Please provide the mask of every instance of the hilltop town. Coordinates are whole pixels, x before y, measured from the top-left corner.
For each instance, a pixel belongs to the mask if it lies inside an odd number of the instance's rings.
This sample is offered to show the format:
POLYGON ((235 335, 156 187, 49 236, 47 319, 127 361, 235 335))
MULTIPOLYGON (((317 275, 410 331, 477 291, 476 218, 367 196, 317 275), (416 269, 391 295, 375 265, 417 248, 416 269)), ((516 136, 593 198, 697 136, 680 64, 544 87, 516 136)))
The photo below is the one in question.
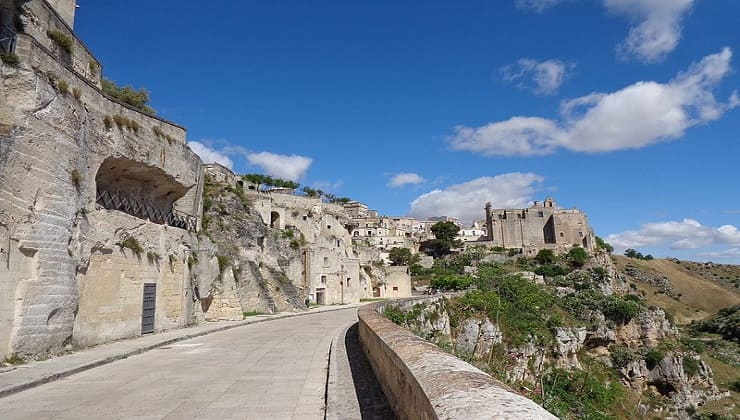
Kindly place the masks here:
MULTIPOLYGON (((185 128, 106 91, 101 64, 74 31, 75 1, 0 0, 3 60, 0 69, 0 358, 42 359, 117 340, 220 320, 237 321, 253 314, 308 311, 317 305, 340 305, 376 299, 406 298, 435 287, 412 283, 413 270, 465 279, 467 289, 476 273, 514 274, 528 283, 521 288, 542 299, 562 319, 547 315, 547 348, 557 348, 547 355, 522 333, 492 326, 509 307, 479 309, 475 300, 463 309, 453 299, 426 309, 399 310, 400 323, 474 361, 491 360, 494 353, 517 361, 517 367, 501 376, 511 384, 532 385, 549 363, 559 368, 581 368, 583 360, 610 360, 616 348, 631 357, 620 366, 634 392, 650 391, 665 398, 673 394, 659 387, 668 384, 682 395, 672 396, 673 414, 720 398, 708 365, 688 349, 670 350, 672 358, 659 373, 639 358, 640 347, 655 349, 667 342, 681 343, 681 336, 664 311, 644 298, 660 277, 632 261, 614 260, 595 234, 583 210, 560 207, 551 196, 523 208, 502 208, 495 202, 480 202, 480 218, 467 225, 446 214, 424 220, 411 217, 382 215, 369 204, 351 200, 329 200, 290 188, 265 185, 219 164, 204 161, 187 146, 185 128), (439 225, 452 224, 456 233, 445 256, 424 251, 439 225), (635 311, 628 318, 589 305, 589 299, 635 311), (400 247, 416 258, 413 264, 398 264, 392 253, 400 247), (589 312, 589 319, 567 314, 565 301, 589 312), (583 251, 584 261, 568 260, 573 250, 583 251), (503 336, 510 333, 518 338, 509 342, 503 336), (533 283, 547 292, 532 292, 533 283)), ((737 300, 734 290, 723 304, 733 305, 737 300)), ((707 317, 722 307, 700 308, 707 317)), ((491 293, 481 281, 474 293, 491 293)), ((693 314, 681 314, 690 323, 693 314)), ((545 309, 532 306, 532 314, 545 309)))

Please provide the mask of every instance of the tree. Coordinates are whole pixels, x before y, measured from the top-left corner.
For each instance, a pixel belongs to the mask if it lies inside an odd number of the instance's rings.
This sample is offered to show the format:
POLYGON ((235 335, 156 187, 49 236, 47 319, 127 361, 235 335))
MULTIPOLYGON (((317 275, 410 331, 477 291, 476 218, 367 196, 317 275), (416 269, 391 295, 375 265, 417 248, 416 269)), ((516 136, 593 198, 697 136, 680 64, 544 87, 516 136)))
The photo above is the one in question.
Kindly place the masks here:
POLYGON ((581 268, 585 263, 589 257, 585 249, 577 246, 573 246, 569 251, 567 255, 568 260, 571 266, 577 268, 581 268))
POLYGON ((636 258, 638 254, 638 253, 635 249, 629 248, 627 248, 624 253, 625 256, 629 258, 636 258))
POLYGON ((610 253, 614 251, 614 249, 612 245, 606 242, 601 238, 597 236, 595 238, 596 244, 598 249, 603 249, 610 253))
POLYGON ((418 263, 420 259, 420 256, 416 254, 412 254, 408 248, 394 248, 389 251, 389 257, 392 266, 411 266, 418 263))
POLYGON ((432 256, 436 258, 446 255, 450 253, 451 246, 450 242, 438 239, 431 239, 420 243, 420 251, 432 256))
POLYGON ((540 264, 544 265, 548 264, 552 264, 556 262, 556 257, 551 249, 541 249, 535 257, 534 259, 540 264))
POLYGON ((436 239, 446 241, 451 244, 455 239, 460 229, 458 225, 453 222, 449 221, 443 222, 437 222, 431 227, 431 231, 435 234, 436 239))
POLYGON ((306 196, 311 198, 315 198, 319 197, 319 193, 318 190, 308 187, 303 187, 302 191, 306 196))

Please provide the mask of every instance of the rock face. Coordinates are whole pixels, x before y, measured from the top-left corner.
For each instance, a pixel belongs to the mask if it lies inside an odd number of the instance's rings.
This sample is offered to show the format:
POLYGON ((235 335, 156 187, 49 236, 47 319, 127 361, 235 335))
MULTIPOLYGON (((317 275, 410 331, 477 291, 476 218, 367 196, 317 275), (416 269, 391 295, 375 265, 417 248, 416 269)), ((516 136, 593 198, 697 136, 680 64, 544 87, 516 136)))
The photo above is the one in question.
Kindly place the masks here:
POLYGON ((43 357, 63 351, 68 346, 94 344, 142 333, 142 292, 145 284, 154 285, 155 310, 152 315, 155 331, 187 325, 194 320, 193 295, 188 279, 188 252, 202 245, 194 233, 200 208, 201 160, 187 147, 183 128, 105 97, 100 91, 100 65, 44 1, 26 1, 17 20, 23 22, 25 33, 18 34, 16 53, 21 61, 17 67, 0 62, 0 243, 0 351, 0 358, 13 352, 23 357, 43 357), (72 52, 66 52, 46 36, 47 29, 62 31, 73 41, 72 52))
MULTIPOLYGON (((664 310, 654 307, 643 307, 630 318, 615 318, 613 311, 605 307, 587 310, 581 326, 554 326, 551 339, 529 339, 522 342, 509 339, 507 332, 485 313, 465 311, 470 303, 457 303, 452 300, 440 300, 429 306, 420 308, 406 308, 411 316, 410 327, 419 334, 445 347, 452 342, 451 351, 460 357, 486 367, 507 383, 538 387, 541 379, 550 369, 589 370, 595 362, 613 368, 612 375, 636 393, 655 396, 654 401, 663 401, 662 405, 643 407, 645 411, 663 410, 662 414, 688 419, 688 412, 720 395, 713 381, 711 369, 694 353, 680 350, 679 330, 667 320, 664 310), (442 328, 430 322, 430 315, 437 319, 454 319, 454 326, 448 329, 442 328), (663 353, 665 348, 677 348, 663 353)), ((610 260, 602 260, 551 283, 557 284, 570 283, 575 287, 565 287, 549 284, 540 286, 549 289, 552 294, 564 299, 589 285, 603 296, 589 295, 593 299, 601 299, 605 306, 621 302, 622 308, 629 308, 634 299, 620 299, 629 289, 622 275, 616 272, 610 260)), ((482 298, 475 294, 470 300, 479 306, 482 298)))

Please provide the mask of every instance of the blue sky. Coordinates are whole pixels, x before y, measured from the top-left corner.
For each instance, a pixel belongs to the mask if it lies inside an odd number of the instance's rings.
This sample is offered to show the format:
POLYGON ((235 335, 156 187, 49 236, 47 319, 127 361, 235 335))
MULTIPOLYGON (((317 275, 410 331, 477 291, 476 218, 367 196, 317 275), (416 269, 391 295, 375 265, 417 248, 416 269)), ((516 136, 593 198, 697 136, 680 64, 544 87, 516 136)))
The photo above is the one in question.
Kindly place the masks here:
POLYGON ((453 2, 445 1, 280 1, 276 2, 216 1, 207 4, 186 0, 103 2, 80 0, 75 30, 102 62, 104 75, 120 84, 147 88, 159 114, 187 127, 190 144, 205 160, 219 160, 239 172, 266 172, 364 202, 384 214, 426 216, 445 214, 480 220, 486 200, 498 207, 522 206, 550 195, 563 207, 579 207, 587 213, 596 232, 622 249, 628 246, 658 256, 740 263, 740 97, 740 3, 736 0, 510 0, 453 2))

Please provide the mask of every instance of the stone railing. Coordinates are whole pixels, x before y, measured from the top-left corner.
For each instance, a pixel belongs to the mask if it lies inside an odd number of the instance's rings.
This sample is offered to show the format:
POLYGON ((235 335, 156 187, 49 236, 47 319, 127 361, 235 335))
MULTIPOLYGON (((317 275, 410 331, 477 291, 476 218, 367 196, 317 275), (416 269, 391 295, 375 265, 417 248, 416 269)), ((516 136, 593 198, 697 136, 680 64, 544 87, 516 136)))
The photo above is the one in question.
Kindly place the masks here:
POLYGON ((433 302, 441 297, 425 297, 378 303, 362 307, 358 310, 360 343, 385 394, 395 414, 401 419, 463 419, 467 420, 500 418, 505 419, 557 419, 553 415, 532 401, 516 393, 484 372, 444 351, 384 317, 382 313, 389 305, 397 305, 404 309, 410 309, 414 304, 433 302))

